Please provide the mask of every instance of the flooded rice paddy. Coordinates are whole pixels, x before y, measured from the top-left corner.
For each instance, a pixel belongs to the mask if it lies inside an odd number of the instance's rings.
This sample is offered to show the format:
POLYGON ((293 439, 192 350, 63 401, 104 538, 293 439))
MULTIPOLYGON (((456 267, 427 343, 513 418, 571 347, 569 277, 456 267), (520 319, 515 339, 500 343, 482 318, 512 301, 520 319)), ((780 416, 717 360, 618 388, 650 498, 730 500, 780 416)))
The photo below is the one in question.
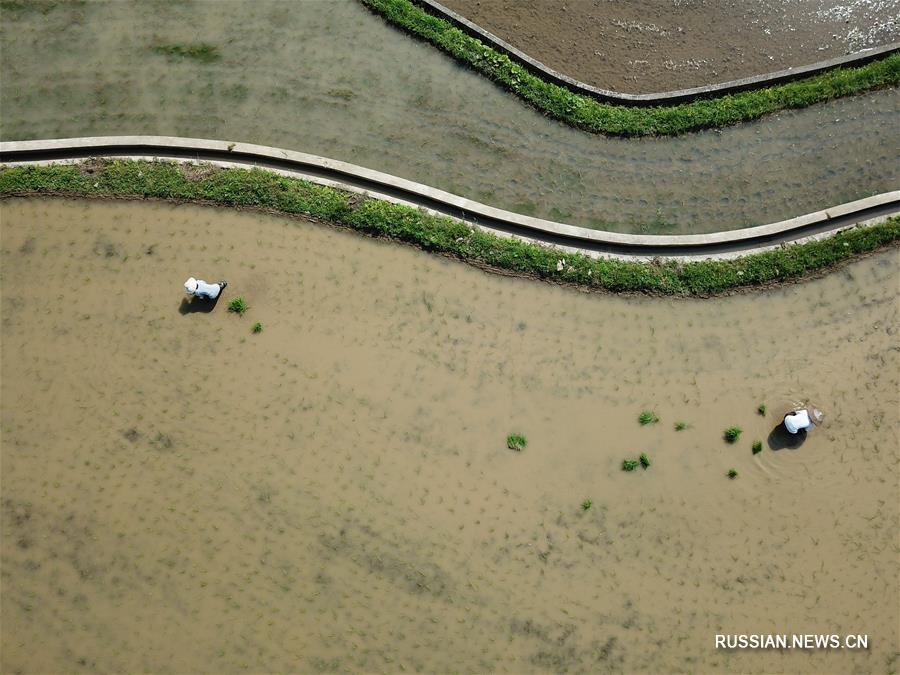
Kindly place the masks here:
POLYGON ((115 2, 4 4, 0 33, 0 136, 4 140, 123 134, 162 134, 252 142, 333 157, 411 179, 509 210, 590 227, 647 232, 705 232, 771 222, 899 187, 897 157, 900 152, 900 93, 894 89, 787 112, 733 128, 670 139, 622 140, 585 134, 548 119, 432 47, 393 29, 353 0, 225 2, 115 2), (155 51, 158 46, 188 47, 208 43, 218 58, 209 62, 155 51))
POLYGON ((2 663, 3 672, 570 671, 884 672, 897 670, 898 252, 869 257, 823 279, 772 291, 704 302, 599 296, 483 273, 463 264, 306 222, 201 207, 34 199, 2 201, 2 663), (715 651, 715 633, 810 633, 869 634, 868 651, 715 651), (808 396, 828 412, 828 425, 794 448, 768 442, 779 411, 808 396), (230 284, 213 312, 195 312, 183 303, 181 283, 189 274, 230 284), (621 472, 622 460, 645 451, 653 461, 649 471, 621 472), (243 318, 226 312, 226 303, 240 293, 251 307, 243 318), (519 454, 504 447, 508 433, 524 433, 529 445, 519 454), (640 428, 636 415, 646 407, 660 415, 660 423, 640 428), (745 430, 737 445, 726 445, 721 431, 735 424, 745 430))

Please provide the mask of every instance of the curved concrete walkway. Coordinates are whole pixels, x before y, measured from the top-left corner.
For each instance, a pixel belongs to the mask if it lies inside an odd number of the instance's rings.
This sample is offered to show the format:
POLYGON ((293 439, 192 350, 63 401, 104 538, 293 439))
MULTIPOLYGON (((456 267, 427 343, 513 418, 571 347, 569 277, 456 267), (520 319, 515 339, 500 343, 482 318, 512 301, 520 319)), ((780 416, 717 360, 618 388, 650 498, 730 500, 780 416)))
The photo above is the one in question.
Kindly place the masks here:
POLYGON ((828 236, 851 225, 879 222, 900 211, 900 190, 887 192, 775 223, 737 230, 693 235, 637 235, 594 230, 527 216, 495 208, 441 190, 355 165, 314 155, 259 145, 213 140, 159 136, 113 136, 9 142, 0 142, 0 166, 13 166, 31 164, 71 163, 95 157, 172 160, 191 163, 204 162, 225 167, 260 167, 283 174, 452 217, 502 236, 514 236, 530 241, 590 255, 636 260, 664 257, 676 259, 731 258, 749 253, 828 236))
POLYGON ((434 0, 412 0, 429 13, 444 19, 470 36, 508 57, 543 79, 576 92, 605 102, 638 106, 671 105, 700 99, 726 95, 787 82, 841 67, 858 66, 900 51, 900 41, 855 53, 803 66, 795 67, 721 83, 685 89, 645 94, 629 94, 599 88, 577 80, 559 72, 531 57, 502 39, 434 0))

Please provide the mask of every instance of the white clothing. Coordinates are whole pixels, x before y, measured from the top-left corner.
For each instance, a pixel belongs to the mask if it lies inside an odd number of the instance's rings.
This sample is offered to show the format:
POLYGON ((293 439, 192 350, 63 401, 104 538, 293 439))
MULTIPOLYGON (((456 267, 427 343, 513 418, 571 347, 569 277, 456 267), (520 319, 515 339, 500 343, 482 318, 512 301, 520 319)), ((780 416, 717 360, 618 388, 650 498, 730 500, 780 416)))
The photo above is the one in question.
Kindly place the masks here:
POLYGON ((812 429, 813 425, 806 409, 801 410, 787 414, 784 418, 784 424, 788 432, 795 434, 802 430, 812 429))
POLYGON ((218 284, 210 284, 202 280, 198 280, 190 277, 185 283, 185 289, 188 294, 207 299, 216 299, 219 295, 222 287, 218 284))

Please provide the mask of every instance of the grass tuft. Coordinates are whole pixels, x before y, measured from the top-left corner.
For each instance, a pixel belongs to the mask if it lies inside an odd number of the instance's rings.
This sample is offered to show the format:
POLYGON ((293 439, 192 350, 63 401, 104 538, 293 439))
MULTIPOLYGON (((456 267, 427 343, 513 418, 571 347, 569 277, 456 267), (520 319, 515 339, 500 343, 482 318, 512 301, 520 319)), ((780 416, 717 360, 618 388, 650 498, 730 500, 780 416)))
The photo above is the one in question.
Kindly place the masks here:
POLYGON ((507 436, 507 447, 512 450, 518 451, 522 451, 527 445, 527 439, 523 435, 515 434, 511 434, 507 436))
POLYGON ((180 165, 174 162, 133 160, 95 160, 77 165, 4 167, 0 169, 0 197, 39 194, 147 198, 214 203, 227 206, 253 207, 286 214, 297 214, 338 223, 370 236, 388 238, 504 272, 575 285, 589 290, 705 297, 734 290, 787 282, 841 264, 853 257, 896 244, 900 239, 900 216, 892 216, 882 223, 844 230, 828 238, 783 247, 730 260, 638 263, 567 253, 564 269, 558 269, 559 253, 553 249, 515 239, 504 239, 447 217, 434 216, 414 208, 371 199, 350 199, 349 193, 259 169, 218 168, 208 165, 180 165))
POLYGON ((631 460, 627 459, 623 460, 622 469, 624 471, 634 471, 639 464, 639 460, 631 460))
POLYGON ((674 430, 679 431, 683 430, 687 428, 687 423, 683 421, 676 421, 674 425, 674 430))
POLYGON ((162 44, 156 45, 152 48, 154 52, 169 57, 169 60, 183 60, 187 59, 203 63, 211 63, 219 60, 221 57, 216 46, 205 43, 197 44, 162 44))
POLYGON ((654 412, 647 410, 643 410, 639 415, 638 419, 639 423, 643 426, 659 422, 659 418, 654 412))
POLYGON ((738 439, 742 433, 742 429, 738 427, 730 427, 725 430, 723 436, 725 440, 729 443, 735 443, 738 439))
POLYGON ((591 508, 593 503, 591 498, 586 498, 581 504, 582 509, 586 511, 590 509, 591 508))
POLYGON ((726 475, 727 475, 729 479, 735 479, 738 475, 738 473, 736 469, 732 468, 730 469, 729 469, 726 475))
POLYGON ((234 298, 229 302, 228 307, 228 311, 238 314, 241 317, 247 310, 249 308, 245 300, 242 296, 239 296, 234 298))
POLYGON ((765 403, 760 403, 757 409, 758 414, 762 416, 766 416, 767 411, 767 407, 765 403))
POLYGON ((261 322, 257 322, 255 323, 254 323, 251 329, 252 333, 257 334, 262 332, 263 328, 263 326, 261 322))
POLYGON ((762 442, 759 440, 755 440, 752 445, 752 452, 755 456, 755 454, 759 454, 762 450, 762 442))
POLYGON ((647 454, 642 452, 639 458, 640 464, 645 470, 651 466, 651 463, 647 454))
POLYGON ((363 4, 403 30, 432 44, 519 97, 545 114, 586 131, 618 136, 673 135, 709 128, 718 128, 754 119, 783 109, 801 108, 840 97, 900 84, 900 54, 894 54, 858 67, 839 68, 792 82, 682 104, 645 107, 601 102, 542 79, 508 57, 463 32, 444 19, 429 14, 410 0, 362 0, 363 4))

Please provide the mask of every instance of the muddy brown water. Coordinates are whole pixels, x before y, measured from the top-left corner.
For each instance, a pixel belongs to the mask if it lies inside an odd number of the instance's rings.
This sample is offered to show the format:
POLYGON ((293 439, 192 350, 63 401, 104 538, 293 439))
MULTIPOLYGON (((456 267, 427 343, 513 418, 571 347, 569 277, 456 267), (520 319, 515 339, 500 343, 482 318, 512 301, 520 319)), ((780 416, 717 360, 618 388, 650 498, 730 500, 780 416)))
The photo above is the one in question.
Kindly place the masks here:
POLYGON ((898 387, 898 253, 874 255, 815 282, 712 301, 655 300, 594 295, 481 272, 460 263, 301 221, 191 206, 37 200, 0 201, 2 321, 2 672, 471 672, 605 671, 884 672, 897 669, 898 387), (715 651, 715 633, 821 633, 868 633, 868 651, 715 651), (808 396, 828 412, 829 423, 796 448, 770 449, 767 440, 778 412, 808 396), (181 283, 188 275, 230 281, 222 300, 210 313, 183 311, 181 283), (645 451, 653 461, 650 470, 624 473, 620 462, 645 451), (225 304, 240 293, 251 307, 243 318, 227 313, 225 304), (662 422, 642 429, 636 417, 644 407, 656 411, 662 422), (512 431, 529 439, 521 454, 504 447, 512 431), (732 424, 745 430, 732 447, 720 436, 732 424), (767 444, 760 455, 750 453, 755 438, 767 444))
POLYGON ((259 143, 340 159, 430 185, 500 208, 588 227, 640 232, 708 232, 777 221, 900 187, 900 90, 879 92, 776 115, 751 124, 673 139, 623 140, 587 134, 548 119, 441 52, 396 30, 353 0, 290 2, 109 2, 24 4, 21 10, 4 9, 0 23, 0 137, 4 140, 126 134, 172 135, 259 143), (195 45, 201 41, 216 47, 221 58, 212 63, 169 58, 152 50, 155 45, 195 45))
POLYGON ((787 0, 570 0, 564 3, 549 3, 544 0, 447 0, 443 3, 551 68, 594 86, 629 93, 651 93, 718 83, 823 61, 900 39, 900 5, 894 0, 810 0, 798 2, 787 0))

